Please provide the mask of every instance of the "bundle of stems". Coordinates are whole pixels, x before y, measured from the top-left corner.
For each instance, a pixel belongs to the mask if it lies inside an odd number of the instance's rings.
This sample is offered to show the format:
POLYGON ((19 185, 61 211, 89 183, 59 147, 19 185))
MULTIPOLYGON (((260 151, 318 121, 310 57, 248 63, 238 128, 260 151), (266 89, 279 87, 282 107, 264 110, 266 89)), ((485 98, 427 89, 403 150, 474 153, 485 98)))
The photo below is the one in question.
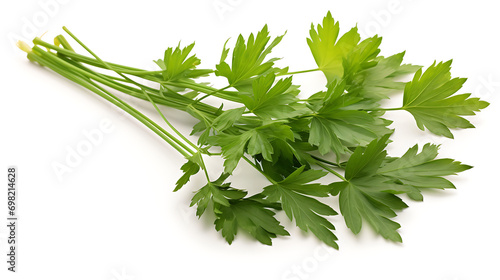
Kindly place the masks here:
POLYGON ((202 170, 208 182, 194 194, 191 206, 197 206, 197 215, 201 216, 208 208, 215 213, 215 227, 230 244, 239 230, 245 231, 262 243, 270 245, 272 237, 290 235, 273 215, 282 209, 303 231, 310 231, 328 245, 337 248, 334 227, 327 218, 338 213, 318 198, 339 195, 340 209, 349 228, 356 234, 360 231, 363 220, 385 238, 400 242, 399 224, 392 220, 398 211, 408 206, 399 197, 403 194, 414 200, 422 200, 421 190, 432 188, 453 188, 453 184, 443 177, 471 168, 451 159, 436 159, 438 146, 427 143, 420 152, 416 145, 401 157, 389 157, 385 149, 393 130, 388 128, 392 121, 383 118, 384 112, 390 110, 406 110, 414 116, 419 128, 438 135, 453 137, 449 129, 474 127, 462 117, 484 108, 489 104, 466 94, 454 95, 466 79, 451 79, 449 72, 451 61, 432 65, 424 73, 420 66, 401 64, 405 52, 389 57, 378 56, 381 37, 375 36, 361 41, 355 27, 338 39, 338 25, 328 12, 321 26, 312 27, 308 44, 319 68, 293 72, 273 66, 276 59, 264 60, 284 36, 278 36, 271 42, 266 26, 256 35, 251 34, 246 41, 240 34, 233 50, 231 64, 225 63, 230 50, 224 46, 220 63, 213 69, 196 69, 201 61, 190 53, 194 45, 166 49, 164 58, 156 61, 160 70, 150 71, 104 61, 64 26, 64 31, 89 54, 83 55, 76 52, 63 35, 56 36, 53 44, 38 38, 33 39, 33 48, 22 42, 17 43, 29 59, 86 88, 129 114, 155 133, 188 160, 181 168, 184 174, 176 183, 175 192, 187 184, 191 176, 202 170), (246 190, 233 187, 226 181, 242 159, 270 181, 259 194, 249 196, 246 190), (323 71, 328 82, 324 90, 304 99, 298 99, 299 88, 292 84, 293 76, 314 71, 323 71), (200 136, 196 144, 176 129, 160 110, 161 105, 187 112, 199 121, 192 133, 200 136), (162 126, 119 97, 117 91, 149 102, 167 125, 162 126), (224 158, 224 171, 216 180, 210 178, 205 159, 212 156, 224 158), (380 108, 380 101, 396 91, 404 92, 403 106, 399 108, 380 108), (228 86, 215 88, 196 79, 214 74, 228 78, 228 86), (314 182, 329 173, 339 179, 326 185, 314 182), (208 96, 222 101, 219 108, 203 102, 208 96), (234 109, 224 110, 225 100, 241 106, 234 109), (409 83, 396 80, 413 73, 415 77, 409 83))

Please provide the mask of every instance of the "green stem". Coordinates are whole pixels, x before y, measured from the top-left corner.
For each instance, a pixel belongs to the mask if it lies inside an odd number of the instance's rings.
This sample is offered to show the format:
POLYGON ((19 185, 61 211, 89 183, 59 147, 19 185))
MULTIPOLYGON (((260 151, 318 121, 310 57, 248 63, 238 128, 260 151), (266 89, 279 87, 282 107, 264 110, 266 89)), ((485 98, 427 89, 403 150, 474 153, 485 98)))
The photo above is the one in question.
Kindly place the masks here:
POLYGON ((334 166, 338 168, 342 167, 337 163, 332 162, 324 159, 323 158, 312 155, 311 156, 312 158, 323 163, 330 164, 328 165, 334 166))
POLYGON ((264 172, 254 163, 245 156, 241 157, 248 163, 262 174, 265 178, 273 184, 275 185, 278 183, 275 180, 270 177, 264 172))
POLYGON ((208 171, 202 156, 200 152, 200 159, 201 167, 207 180, 207 182, 211 183, 209 182, 211 182, 208 172, 208 171))
MULTIPOLYGON (((101 59, 67 29, 64 30, 76 41, 102 64, 106 66, 106 68, 115 72, 123 78, 122 81, 134 84, 140 88, 142 92, 152 104, 163 119, 172 130, 187 143, 200 152, 200 149, 176 129, 165 117, 147 91, 152 89, 139 84, 125 76, 116 69, 105 62, 101 59)), ((82 82, 75 79, 71 79, 74 81, 97 93, 102 96, 99 90, 122 103, 125 103, 90 80, 88 82, 98 89, 96 90, 82 82)), ((180 146, 191 153, 191 156, 180 149, 168 138, 162 137, 165 140, 180 152, 183 156, 187 157, 193 156, 194 152, 178 141, 173 140, 180 146)), ((159 134, 160 131, 155 127, 155 123, 149 119, 143 117, 141 120, 146 126, 159 134)), ((200 163, 208 182, 210 182, 210 178, 201 153, 200 154, 200 163)), ((116 85, 116 81, 110 81, 111 76, 103 77, 105 75, 96 73, 96 76, 102 77, 102 81, 116 85)), ((74 66, 81 68, 84 66, 76 62, 74 66)), ((171 136, 170 138, 176 138, 165 132, 164 132, 167 136, 171 136)), ((68 43, 63 47, 71 48, 68 43)), ((125 110, 130 113, 136 113, 131 110, 125 110)), ((136 118, 141 116, 133 114, 136 118)), ((131 109, 129 108, 120 107, 123 109, 131 109)), ((66 77, 71 78, 68 74, 66 77)), ((112 99, 105 98, 109 101, 112 99)), ((62 74, 59 70, 58 73, 62 74)), ((83 76, 87 78, 87 75, 83 76)), ((116 105, 117 103, 112 102, 116 105)))
POLYGON ((59 35, 54 38, 54 44, 56 45, 60 44, 64 48, 71 51, 75 51, 74 50, 64 36, 60 35, 59 35))
POLYGON ((403 110, 406 108, 400 107, 398 108, 379 108, 372 110, 364 110, 367 111, 392 111, 403 110))
MULTIPOLYGON (((124 82, 129 83, 126 80, 112 76, 98 73, 80 64, 65 57, 61 57, 61 59, 69 63, 70 63, 86 72, 86 76, 99 82, 104 85, 134 97, 144 100, 148 100, 142 91, 136 88, 118 82, 124 82)), ((155 103, 168 106, 180 110, 186 111, 187 106, 192 103, 192 100, 179 94, 175 97, 177 98, 171 97, 160 96, 157 89, 148 88, 149 92, 154 92, 155 94, 149 96, 153 99, 155 103)), ((210 106, 203 103, 198 105, 198 110, 202 111, 205 113, 214 114, 218 109, 210 106)))
POLYGON ((231 85, 229 85, 223 88, 219 89, 218 89, 206 94, 202 97, 196 100, 194 103, 195 104, 202 101, 204 99, 208 97, 223 91, 231 87, 231 85))
POLYGON ((79 44, 92 55, 96 59, 101 63, 105 65, 108 69, 113 71, 119 75, 126 80, 141 88, 142 91, 166 123, 183 141, 187 143, 193 147, 199 152, 198 146, 194 144, 189 140, 172 125, 167 119, 151 98, 147 92, 147 88, 140 84, 132 80, 112 67, 101 59, 71 32, 65 27, 62 28, 79 44))
MULTIPOLYGON (((147 100, 141 91, 136 88, 121 84, 117 82, 118 78, 110 76, 95 72, 84 66, 74 61, 68 59, 64 57, 55 56, 54 54, 46 52, 38 47, 36 45, 33 49, 39 53, 43 55, 51 55, 50 60, 58 64, 60 60, 72 65, 73 69, 79 68, 79 74, 84 75, 89 78, 97 81, 100 83, 122 92, 140 99, 147 100)), ((156 94, 156 95, 152 97, 156 103, 171 106, 174 104, 181 105, 183 106, 173 106, 173 107, 181 110, 193 101, 185 97, 183 102, 171 98, 167 99, 156 94)), ((213 107, 212 107, 214 112, 218 109, 213 107)), ((202 110, 201 108, 198 109, 202 110)))
MULTIPOLYGON (((192 154, 195 153, 191 149, 182 142, 172 135, 166 131, 160 126, 156 123, 147 117, 125 102, 119 98, 115 96, 109 92, 106 92, 109 96, 126 107, 138 114, 145 119, 155 127, 163 133, 173 141, 177 143, 187 151, 192 154)), ((72 70, 85 78, 85 73, 82 74, 82 70, 79 68, 65 61, 60 59, 55 55, 51 53, 44 51, 38 47, 35 46, 33 49, 34 52, 39 54, 39 56, 47 58, 53 62, 58 63, 67 71, 72 70)))
MULTIPOLYGON (((74 65, 71 64, 63 60, 62 60, 55 55, 44 51, 38 47, 34 46, 33 50, 43 56, 48 57, 54 61, 59 61, 59 63, 64 65, 64 68, 67 68, 73 70, 77 73, 81 73, 84 77, 87 73, 86 73, 82 70, 74 65)), ((164 130, 163 128, 154 122, 151 121, 153 125, 157 127, 159 129, 165 131, 165 132, 168 136, 172 138, 172 140, 178 143, 192 153, 192 152, 187 146, 172 135, 164 130)), ((103 80, 98 76, 92 76, 92 79, 94 79, 100 82, 103 80)), ((116 99, 121 101, 122 100, 116 97, 115 96, 116 99)))
POLYGON ((317 160, 316 164, 327 171, 336 176, 342 180, 347 182, 347 179, 339 173, 322 163, 318 161, 317 160))
MULTIPOLYGON (((202 119, 211 120, 222 112, 219 109, 204 103, 193 103, 193 100, 180 94, 174 93, 170 93, 167 95, 160 94, 158 90, 143 86, 143 87, 147 88, 148 92, 154 92, 154 95, 148 94, 149 96, 155 103, 165 105, 183 111, 188 111, 188 108, 195 111, 202 119)), ((67 63, 69 63, 83 71, 80 73, 107 86, 137 98, 149 101, 149 100, 145 93, 135 87, 120 83, 118 81, 129 83, 127 80, 99 73, 92 70, 79 63, 72 60, 68 57, 63 55, 62 56, 50 54, 52 55, 51 59, 56 60, 63 60, 67 63)), ((241 118, 248 123, 252 123, 253 117, 246 117, 241 118)), ((37 47, 34 48, 40 52, 46 52, 37 47)))
MULTIPOLYGON (((51 49, 58 52, 59 53, 75 59, 81 62, 94 66, 98 67, 102 67, 103 65, 96 60, 83 55, 81 55, 73 51, 53 45, 42 40, 38 37, 36 37, 33 41, 34 45, 39 45, 49 49, 51 49)), ((131 67, 130 67, 109 62, 107 62, 108 64, 118 68, 122 68, 124 70, 134 71, 139 72, 143 72, 145 71, 137 68, 131 67)))
MULTIPOLYGON (((153 121, 123 101, 96 84, 92 81, 89 82, 94 85, 94 86, 107 94, 111 97, 116 99, 118 101, 133 110, 130 111, 135 111, 137 115, 141 117, 147 122, 151 124, 154 128, 163 133, 177 144, 180 146, 189 153, 188 156, 192 156, 196 153, 193 151, 187 146, 172 135, 163 129, 157 124, 153 121)), ((151 128, 150 126, 147 127, 151 128)))
POLYGON ((194 144, 175 128, 167 119, 161 111, 157 106, 156 104, 146 92, 144 92, 147 97, 156 110, 168 126, 184 141, 194 148, 199 152, 200 150, 197 145, 194 144))
POLYGON ((43 66, 47 67, 66 78, 90 90, 111 103, 128 113, 146 126, 158 135, 181 154, 185 157, 190 157, 194 152, 185 149, 170 139, 168 135, 163 131, 154 126, 152 121, 128 105, 87 78, 71 72, 67 70, 64 66, 57 65, 39 55, 34 52, 31 52, 27 54, 29 59, 38 63, 43 66), (191 152, 191 155, 188 153, 191 152))
POLYGON ((194 83, 182 81, 165 81, 158 77, 151 74, 161 74, 164 70, 152 71, 148 71, 136 68, 109 62, 103 61, 103 63, 93 58, 78 54, 73 51, 53 45, 44 41, 37 37, 33 41, 34 45, 39 45, 55 51, 65 56, 67 56, 77 61, 97 67, 106 68, 106 64, 111 66, 115 69, 124 74, 130 74, 144 79, 163 84, 180 87, 185 87, 208 94, 213 94, 218 97, 231 101, 241 103, 241 99, 236 94, 236 92, 224 91, 219 91, 211 87, 194 83), (214 91, 218 91, 215 94, 214 91))
POLYGON ((317 68, 315 69, 311 69, 298 71, 283 73, 284 74, 279 74, 276 76, 292 75, 306 73, 318 71, 321 69, 317 68))
POLYGON ((160 83, 168 85, 188 88, 192 90, 198 91, 206 94, 213 95, 220 98, 233 102, 242 103, 241 98, 237 94, 237 92, 231 91, 225 91, 229 86, 223 89, 216 89, 212 87, 198 84, 197 83, 181 81, 170 82, 161 82, 160 83))

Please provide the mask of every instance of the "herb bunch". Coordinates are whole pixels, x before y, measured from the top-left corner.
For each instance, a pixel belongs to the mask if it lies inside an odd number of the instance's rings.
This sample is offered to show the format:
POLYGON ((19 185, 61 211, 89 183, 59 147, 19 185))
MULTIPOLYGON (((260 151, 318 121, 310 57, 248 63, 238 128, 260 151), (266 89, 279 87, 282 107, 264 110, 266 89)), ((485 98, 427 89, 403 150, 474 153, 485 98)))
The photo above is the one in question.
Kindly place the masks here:
POLYGON ((307 43, 319 68, 293 72, 275 66, 276 58, 270 58, 271 51, 281 42, 283 35, 272 39, 266 26, 254 35, 238 37, 232 50, 225 43, 219 63, 212 69, 199 69, 200 59, 191 54, 195 44, 167 48, 162 59, 155 60, 159 70, 149 71, 104 61, 64 27, 65 32, 91 55, 83 55, 76 52, 62 35, 57 36, 52 44, 35 37, 33 48, 20 41, 19 47, 28 53, 28 59, 50 69, 97 94, 125 111, 149 128, 187 159, 181 168, 183 174, 174 187, 175 192, 187 184, 192 176, 201 171, 206 176, 206 184, 195 192, 191 203, 200 217, 209 210, 215 214, 215 228, 231 244, 238 231, 245 231, 262 243, 270 245, 274 237, 290 235, 274 216, 282 210, 301 230, 312 233, 327 245, 338 248, 333 226, 328 217, 338 213, 320 198, 338 196, 341 213, 347 226, 357 235, 365 224, 387 239, 401 243, 400 225, 393 220, 397 212, 408 207, 401 197, 423 201, 422 191, 429 189, 446 189, 455 187, 446 177, 472 168, 455 160, 438 158, 438 146, 430 143, 419 148, 416 144, 400 157, 388 156, 386 149, 393 130, 389 128, 391 121, 383 117, 387 110, 405 111, 413 115, 418 128, 439 136, 453 138, 452 130, 474 127, 464 116, 471 116, 489 104, 467 93, 457 94, 466 79, 450 77, 451 61, 435 63, 425 69, 417 65, 402 64, 404 52, 387 57, 379 56, 382 37, 376 36, 361 40, 356 26, 341 36, 339 25, 328 12, 321 24, 312 25, 307 43), (236 167, 244 161, 270 181, 259 194, 250 195, 239 186, 232 185, 229 179, 236 167), (162 113, 159 106, 166 106, 187 112, 199 121, 191 130, 199 139, 195 144, 176 129, 162 113), (312 71, 323 71, 327 81, 324 90, 300 99, 298 85, 293 84, 293 76, 312 71), (116 91, 150 102, 166 123, 164 128, 120 98, 116 91), (204 159, 215 156, 224 158, 224 172, 217 178, 211 178, 204 159), (210 74, 227 78, 227 86, 217 89, 198 80, 210 74), (382 108, 380 102, 397 94, 403 94, 403 102, 399 108, 382 108), (331 173, 338 179, 326 185, 316 181, 331 173), (215 107, 203 102, 207 98, 218 98, 221 107, 215 107), (238 104, 235 109, 224 109, 225 100, 238 104), (154 82, 157 86, 146 85, 143 81, 154 82), (410 81, 403 82, 408 75, 414 75, 410 81))

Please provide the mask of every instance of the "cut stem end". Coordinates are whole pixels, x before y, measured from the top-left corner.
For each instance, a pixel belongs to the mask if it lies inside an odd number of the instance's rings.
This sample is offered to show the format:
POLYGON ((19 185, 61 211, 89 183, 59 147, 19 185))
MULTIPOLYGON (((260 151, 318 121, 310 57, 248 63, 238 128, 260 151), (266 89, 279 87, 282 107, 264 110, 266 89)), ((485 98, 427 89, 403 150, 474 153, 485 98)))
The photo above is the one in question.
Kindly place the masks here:
POLYGON ((32 49, 26 42, 22 41, 17 41, 16 46, 23 51, 27 53, 31 53, 32 51, 32 49))

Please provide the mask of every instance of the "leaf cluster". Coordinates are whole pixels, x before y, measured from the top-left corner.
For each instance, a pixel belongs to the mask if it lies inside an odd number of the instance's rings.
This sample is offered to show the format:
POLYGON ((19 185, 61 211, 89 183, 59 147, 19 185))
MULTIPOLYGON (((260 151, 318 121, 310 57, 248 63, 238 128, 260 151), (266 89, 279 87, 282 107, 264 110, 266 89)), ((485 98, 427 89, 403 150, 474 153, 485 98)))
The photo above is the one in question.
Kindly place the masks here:
POLYGON ((427 143, 420 148, 416 144, 400 157, 389 156, 387 150, 393 130, 390 120, 383 116, 387 110, 406 111, 414 117, 417 127, 439 136, 453 138, 452 130, 474 127, 466 118, 487 107, 488 103, 467 93, 458 93, 466 79, 451 77, 451 61, 435 63, 427 68, 403 63, 405 51, 386 57, 380 55, 381 36, 374 36, 362 40, 356 26, 342 35, 339 24, 328 11, 321 24, 311 26, 307 42, 318 69, 290 72, 288 67, 280 68, 274 64, 280 59, 269 56, 282 40, 284 35, 271 39, 267 24, 257 34, 239 35, 232 49, 225 42, 219 63, 212 69, 198 69, 201 60, 191 53, 195 46, 168 48, 162 59, 156 60, 159 71, 148 71, 104 62, 93 53, 94 59, 79 55, 60 36, 61 48, 36 39, 35 44, 57 52, 57 56, 37 46, 28 54, 29 58, 86 87, 129 113, 156 133, 185 157, 187 161, 181 168, 183 174, 176 183, 174 191, 180 190, 202 170, 208 182, 195 192, 191 204, 199 218, 209 210, 213 213, 215 229, 231 244, 238 232, 244 231, 263 244, 271 245, 273 238, 290 235, 275 216, 280 210, 303 231, 311 233, 327 245, 338 249, 337 239, 331 217, 338 214, 331 205, 332 199, 339 199, 339 209, 348 228, 357 235, 366 224, 383 237, 401 243, 400 225, 395 218, 398 212, 409 206, 403 199, 422 201, 426 189, 449 189, 455 187, 448 178, 472 167, 452 159, 438 158, 438 145, 427 143), (196 145, 173 127, 158 108, 157 103, 185 111, 199 121, 191 131, 199 138, 196 145), (243 161, 270 182, 259 192, 251 195, 244 189, 233 186, 229 179, 243 161), (99 84, 151 102, 173 132, 169 132, 103 88, 99 84), (304 94, 307 98, 299 99, 300 87, 293 82, 294 75, 315 71, 322 72, 326 82, 322 91, 304 94), (213 181, 203 158, 220 155, 224 161, 224 171, 213 181), (217 89, 196 80, 211 73, 227 79, 227 87, 217 89), (383 108, 383 101, 401 93, 403 100, 400 108, 383 108), (87 64, 116 72, 119 78, 109 76, 87 68, 87 64), (129 75, 158 83, 158 89, 135 82, 129 75), (221 101, 219 107, 214 107, 203 100, 209 97, 221 101), (226 100, 234 103, 232 109, 226 109, 226 100))
MULTIPOLYGON (((225 173, 230 175, 242 159, 249 162, 272 183, 258 195, 277 204, 301 230, 311 232, 328 245, 337 248, 335 229, 328 217, 338 214, 323 199, 332 196, 338 196, 341 212, 348 227, 356 234, 360 232, 363 220, 384 238, 399 242, 403 241, 397 230, 400 226, 393 218, 407 206, 401 195, 417 201, 423 200, 422 190, 455 188, 446 177, 472 168, 452 159, 436 159, 438 146, 428 143, 419 151, 417 144, 401 157, 389 157, 385 148, 393 131, 389 126, 393 122, 382 117, 386 109, 381 107, 381 101, 399 93, 404 95, 403 105, 398 110, 405 110, 413 115, 420 129, 428 128, 431 133, 452 138, 451 129, 474 127, 463 116, 472 115, 489 104, 467 94, 455 95, 465 80, 458 78, 451 79, 450 70, 451 61, 432 65, 424 71, 422 67, 402 63, 405 51, 388 57, 379 56, 382 37, 376 36, 362 40, 356 27, 340 36, 340 27, 329 12, 321 25, 312 25, 307 42, 320 71, 326 76, 325 90, 311 95, 305 100, 298 99, 299 86, 293 86, 293 73, 274 67, 275 58, 266 58, 281 40, 281 36, 270 42, 266 25, 256 36, 250 35, 246 41, 240 34, 233 51, 231 64, 226 62, 229 52, 225 45, 220 64, 216 66, 215 75, 227 77, 229 86, 233 87, 242 107, 224 111, 211 123, 201 122, 195 133, 204 133, 206 137, 199 143, 206 148, 220 147, 224 159, 225 173), (330 173, 341 180, 325 184, 314 182, 330 173), (414 72, 414 79, 404 82, 405 78, 414 72)), ((234 217, 232 222, 217 220, 216 227, 230 243, 236 231, 238 217, 234 209, 240 202, 250 208, 246 197, 225 205, 224 216, 234 217)), ((272 221, 268 225, 267 236, 288 234, 271 227, 272 221)), ((253 220, 255 227, 240 226, 255 237, 259 228, 253 220)), ((258 206, 262 213, 269 210, 264 204, 251 203, 254 212, 258 206)), ((269 239, 260 237, 256 239, 268 245, 269 239)))

